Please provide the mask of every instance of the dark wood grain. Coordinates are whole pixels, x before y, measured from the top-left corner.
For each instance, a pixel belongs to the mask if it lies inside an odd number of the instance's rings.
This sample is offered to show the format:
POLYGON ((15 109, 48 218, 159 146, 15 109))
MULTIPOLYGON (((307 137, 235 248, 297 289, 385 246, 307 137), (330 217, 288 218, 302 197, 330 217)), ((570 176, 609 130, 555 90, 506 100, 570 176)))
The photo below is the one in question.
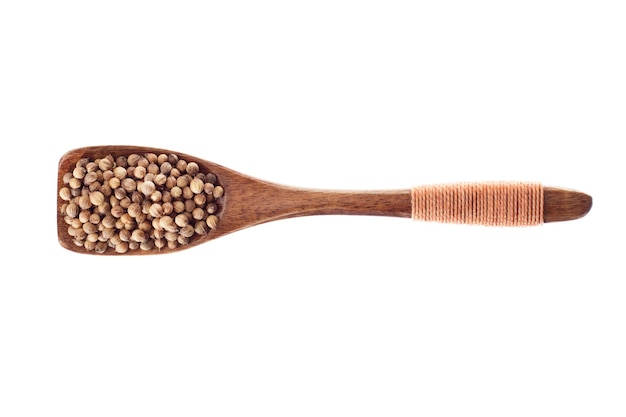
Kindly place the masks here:
MULTIPOLYGON (((271 221, 293 217, 313 215, 363 215, 388 216, 410 218, 412 209, 411 190, 357 191, 340 191, 305 189, 285 186, 257 179, 203 159, 176 151, 154 148, 131 146, 99 146, 75 149, 66 153, 59 161, 57 184, 57 207, 62 205, 58 192, 63 186, 63 175, 72 170, 79 159, 86 158, 93 160, 104 157, 109 154, 115 157, 137 153, 174 153, 185 160, 198 162, 202 172, 213 172, 218 178, 218 183, 224 188, 225 192, 222 200, 223 208, 219 215, 220 221, 217 228, 204 236, 194 236, 188 245, 180 246, 175 249, 160 249, 127 251, 124 255, 139 255, 165 253, 182 250, 248 227, 271 221)), ((583 193, 546 186, 544 190, 544 223, 577 219, 585 215, 590 210, 592 203, 591 197, 583 193)), ((75 245, 67 231, 68 227, 58 209, 57 220, 58 240, 64 248, 79 253, 98 254, 75 245)), ((107 250, 103 255, 120 255, 111 250, 107 250)))
POLYGON ((574 220, 585 216, 590 210, 592 206, 592 197, 582 192, 551 187, 544 187, 544 223, 574 220))

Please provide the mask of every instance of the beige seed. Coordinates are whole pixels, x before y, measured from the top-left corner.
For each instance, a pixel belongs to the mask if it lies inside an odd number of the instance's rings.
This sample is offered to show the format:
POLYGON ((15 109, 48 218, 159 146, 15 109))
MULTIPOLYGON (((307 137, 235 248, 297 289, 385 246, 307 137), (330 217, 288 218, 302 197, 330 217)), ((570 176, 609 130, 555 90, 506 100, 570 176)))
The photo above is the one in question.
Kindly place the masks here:
POLYGON ((122 254, 127 252, 129 248, 129 246, 127 242, 122 241, 122 242, 119 243, 115 245, 115 252, 122 254))
POLYGON ((128 192, 131 192, 136 190, 136 183, 134 179, 130 178, 124 178, 121 183, 122 188, 128 192))
POLYGON ((124 224, 126 229, 126 225, 133 225, 134 227, 135 222, 133 218, 127 213, 124 213, 120 218, 120 219, 124 224))
POLYGON ((136 242, 140 242, 138 243, 144 242, 148 238, 143 230, 137 229, 132 232, 131 239, 136 242))
POLYGON ((88 172, 85 176, 83 180, 83 181, 85 185, 89 185, 96 182, 98 179, 98 173, 96 172, 88 172))
POLYGON ((185 211, 189 212, 190 214, 196 207, 195 202, 192 200, 185 200, 184 205, 185 203, 185 211))
POLYGON ((141 158, 141 156, 137 154, 132 154, 127 157, 127 162, 129 166, 137 166, 138 163, 141 158))
POLYGON ((177 200, 179 201, 175 201, 172 203, 173 207, 173 211, 176 213, 181 213, 185 211, 185 205, 183 201, 177 200))
POLYGON ((95 172, 98 169, 98 165, 94 162, 90 162, 86 164, 85 168, 87 173, 95 172))
POLYGON ((111 208, 111 215, 116 218, 119 218, 124 214, 125 210, 121 205, 116 205, 111 208))
POLYGON ((89 198, 91 202, 94 206, 99 206, 99 205, 104 203, 105 199, 104 195, 103 193, 99 191, 94 191, 96 192, 90 193, 89 198))
POLYGON ((180 187, 176 186, 169 191, 173 199, 178 199, 182 197, 182 190, 180 187))
POLYGON ((102 237, 105 241, 111 239, 112 236, 116 233, 114 228, 104 228, 101 232, 101 239, 102 237))
POLYGON ((174 187, 176 186, 176 179, 175 177, 170 175, 170 176, 167 177, 165 185, 166 189, 170 190, 174 187))
POLYGON ((158 165, 155 163, 150 163, 150 164, 147 169, 148 173, 153 175, 154 176, 158 174, 159 174, 160 170, 158 165))
POLYGON ((139 168, 140 167, 141 167, 147 170, 147 168, 149 165, 149 161, 143 156, 141 156, 137 164, 139 168))
POLYGON ((151 195, 154 191, 155 193, 156 188, 155 184, 151 181, 145 181, 141 184, 140 188, 140 192, 147 196, 151 195))
POLYGON ((181 228, 181 229, 179 232, 180 235, 185 237, 188 238, 192 237, 195 231, 193 226, 189 224, 185 226, 181 228))
POLYGON ((175 241, 167 241, 167 244, 168 248, 172 250, 177 248, 178 246, 177 242, 175 241))
POLYGON ((115 176, 114 172, 110 170, 105 170, 107 171, 103 171, 101 175, 99 173, 98 176, 99 180, 108 181, 115 176))
POLYGON ((113 191, 109 186, 108 184, 103 184, 99 189, 99 190, 105 197, 109 197, 112 193, 113 191))
POLYGON ((155 184, 161 186, 165 185, 167 178, 167 176, 166 175, 162 173, 159 173, 155 175, 154 180, 155 184))
POLYGON ((220 186, 216 186, 213 191, 213 195, 215 199, 217 199, 223 196, 224 192, 224 191, 223 187, 220 186))
POLYGON ((184 199, 192 199, 194 195, 194 194, 189 186, 187 186, 183 188, 183 192, 182 195, 184 199))
POLYGON ((72 173, 65 173, 63 177, 63 183, 65 184, 69 184, 69 182, 73 177, 72 173))
POLYGON ((164 248, 167 244, 166 240, 162 238, 157 238, 159 239, 155 239, 154 243, 157 248, 160 249, 164 248))
POLYGON ((116 219, 111 214, 107 214, 102 220, 102 224, 103 224, 105 228, 113 228, 115 225, 116 219))
POLYGON ((112 245, 116 245, 123 241, 120 239, 119 233, 115 233, 109 240, 109 241, 112 245))
POLYGON ((95 248, 95 252, 101 254, 106 252, 107 248, 107 243, 105 242, 97 242, 95 248))
POLYGON ((111 206, 109 202, 107 201, 104 202, 104 203, 100 205, 96 208, 96 212, 100 215, 103 216, 109 213, 111 209, 111 206))
POLYGON ((84 210, 89 209, 92 205, 92 204, 89 197, 85 195, 83 195, 79 197, 78 204, 80 208, 84 210))
POLYGON ((99 215, 95 213, 92 213, 89 218, 89 222, 93 224, 97 225, 99 224, 101 219, 99 215))
POLYGON ((109 179, 108 183, 112 190, 113 189, 117 189, 120 187, 121 183, 120 179, 117 177, 113 177, 109 179))
POLYGON ((166 202, 162 204, 162 206, 164 215, 168 215, 172 213, 173 211, 173 204, 169 202, 166 202))
POLYGON ((181 245, 187 245, 189 242, 189 238, 185 236, 181 235, 178 235, 177 240, 178 244, 181 245))
POLYGON ((187 167, 187 162, 184 160, 179 160, 176 164, 176 168, 181 172, 182 172, 186 171, 187 167))
POLYGON ((132 235, 132 232, 126 229, 119 231, 119 236, 122 242, 129 242, 132 235))
POLYGON ((165 235, 165 239, 168 241, 176 241, 178 237, 178 234, 175 232, 166 232, 165 235))
POLYGON ((177 179, 177 186, 181 188, 183 188, 189 185, 189 177, 185 175, 183 176, 179 176, 177 179))
POLYGON ((69 185, 71 189, 78 189, 82 187, 82 183, 79 179, 72 177, 69 182, 68 185, 69 185))
POLYGON ((94 192, 100 190, 101 186, 102 185, 98 182, 91 182, 93 183, 89 184, 88 188, 90 192, 94 192))
POLYGON ((215 215, 209 215, 206 220, 206 223, 209 228, 214 229, 216 228, 219 221, 218 217, 215 215))
POLYGON ((180 214, 175 217, 175 222, 179 227, 183 227, 189 224, 189 220, 187 216, 183 214, 180 214))
POLYGON ((200 235, 206 235, 209 231, 209 229, 205 221, 197 221, 195 225, 195 233, 199 234, 200 235))
POLYGON ((191 162, 187 164, 187 166, 186 170, 188 174, 193 175, 194 175, 199 172, 199 168, 198 164, 194 162, 191 162))
POLYGON ((147 233, 149 235, 152 230, 152 225, 150 221, 143 219, 138 225, 138 229, 139 229, 147 233))
POLYGON ((142 206, 138 203, 133 203, 128 207, 127 211, 130 216, 134 218, 138 217, 142 212, 142 206))
POLYGON ((162 217, 165 214, 161 205, 157 203, 155 203, 150 205, 149 210, 149 214, 154 218, 162 217))
POLYGON ((160 202, 162 198, 162 194, 160 191, 156 190, 150 196, 150 200, 154 202, 160 202))
POLYGON ((156 243, 152 240, 147 240, 143 242, 142 241, 139 248, 145 251, 148 251, 154 248, 155 244, 156 243))
POLYGON ((96 244, 95 242, 87 241, 84 243, 84 247, 87 251, 91 251, 95 249, 96 244))
MULTIPOLYGON (((126 192, 123 188, 116 188, 114 191, 114 195, 117 200, 121 200, 126 197, 127 193, 126 192)), ((113 206, 113 203, 112 204, 113 206)))
POLYGON ((169 216, 165 216, 160 218, 160 227, 168 232, 175 232, 179 231, 173 219, 169 216))
POLYGON ((83 229, 86 234, 92 234, 97 232, 97 226, 91 223, 88 222, 83 224, 83 229))
POLYGON ((137 191, 133 191, 131 194, 130 198, 133 203, 142 203, 144 199, 142 194, 141 193, 137 191))
POLYGON ((86 173, 86 169, 84 167, 80 166, 81 167, 77 167, 73 170, 73 174, 74 178, 81 179, 83 179, 86 173))
POLYGON ((133 172, 133 176, 137 179, 141 179, 145 177, 147 171, 145 170, 147 169, 142 166, 139 166, 135 168, 133 172))
POLYGON ((103 171, 111 170, 113 165, 113 162, 107 157, 108 158, 104 158, 99 161, 98 167, 103 171))
POLYGON ((212 195, 215 187, 212 183, 208 182, 204 184, 204 192, 207 194, 212 195))
POLYGON ((63 187, 59 192, 60 198, 65 201, 67 201, 71 200, 71 190, 67 187, 63 187))
POLYGON ((172 169, 172 165, 169 162, 165 162, 161 164, 160 168, 160 172, 164 175, 168 176, 170 173, 172 169))
POLYGON ((117 167, 113 169, 113 172, 114 176, 121 180, 123 180, 127 175, 127 169, 121 166, 117 166, 117 167))
POLYGON ((197 194, 193 197, 194 203, 198 206, 204 206, 207 200, 207 198, 206 194, 202 193, 198 194, 197 194))
POLYGON ((89 220, 91 213, 89 210, 83 210, 79 213, 78 218, 81 223, 85 223, 89 222, 89 220))
POLYGON ((208 214, 215 214, 217 211, 217 205, 214 203, 210 203, 206 205, 206 210, 208 214))
POLYGON ((200 220, 204 219, 205 215, 205 211, 201 208, 195 208, 192 212, 192 217, 196 220, 200 220))

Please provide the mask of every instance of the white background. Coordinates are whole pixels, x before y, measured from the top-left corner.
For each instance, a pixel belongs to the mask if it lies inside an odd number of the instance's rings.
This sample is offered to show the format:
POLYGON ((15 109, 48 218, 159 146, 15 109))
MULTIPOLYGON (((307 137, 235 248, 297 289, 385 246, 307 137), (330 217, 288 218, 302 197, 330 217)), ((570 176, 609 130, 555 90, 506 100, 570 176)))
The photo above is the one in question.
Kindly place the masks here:
POLYGON ((3 269, 0 280, 0 416, 348 416, 592 416, 626 415, 626 269, 624 265, 624 152, 626 99, 626 12, 621 1, 332 1, 309 2, 5 1, 0 7, 0 135, 3 145, 3 269), (62 249, 57 243, 55 218, 56 168, 62 154, 75 147, 103 144, 153 145, 192 154, 263 179, 298 186, 351 189, 404 188, 419 184, 479 180, 534 180, 584 191, 594 196, 594 208, 585 219, 535 228, 507 229, 417 223, 405 219, 327 216, 286 220, 247 229, 179 254, 139 258, 82 256, 62 249))

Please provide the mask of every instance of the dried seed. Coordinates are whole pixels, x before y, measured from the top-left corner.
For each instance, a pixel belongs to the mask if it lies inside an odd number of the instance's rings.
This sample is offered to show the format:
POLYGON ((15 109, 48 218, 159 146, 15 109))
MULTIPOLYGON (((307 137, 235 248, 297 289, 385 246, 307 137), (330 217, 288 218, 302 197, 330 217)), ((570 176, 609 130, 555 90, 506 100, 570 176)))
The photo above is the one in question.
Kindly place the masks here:
POLYGON ((215 215, 209 215, 206 220, 206 223, 209 228, 214 229, 216 228, 219 221, 218 217, 215 215))
POLYGON ((94 191, 96 192, 90 193, 89 198, 91 202, 94 206, 99 206, 99 205, 104 203, 105 199, 104 195, 103 193, 99 191, 94 191))
POLYGON ((187 166, 186 170, 188 174, 193 175, 194 175, 199 172, 199 168, 198 164, 194 162, 191 162, 187 164, 187 166))
POLYGON ((60 190, 59 194, 62 200, 67 201, 71 200, 71 191, 68 187, 64 187, 60 190))

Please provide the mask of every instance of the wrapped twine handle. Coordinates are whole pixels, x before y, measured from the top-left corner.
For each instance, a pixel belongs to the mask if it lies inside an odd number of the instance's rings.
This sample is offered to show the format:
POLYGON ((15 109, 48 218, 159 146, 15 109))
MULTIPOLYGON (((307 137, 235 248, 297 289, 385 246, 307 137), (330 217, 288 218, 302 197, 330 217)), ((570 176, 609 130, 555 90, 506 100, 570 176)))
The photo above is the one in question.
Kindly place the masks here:
POLYGON ((467 183, 421 186, 411 188, 412 212, 411 217, 415 220, 446 223, 474 224, 492 226, 528 226, 539 225, 544 222, 544 188, 540 183, 511 182, 496 182, 492 183, 467 183))

